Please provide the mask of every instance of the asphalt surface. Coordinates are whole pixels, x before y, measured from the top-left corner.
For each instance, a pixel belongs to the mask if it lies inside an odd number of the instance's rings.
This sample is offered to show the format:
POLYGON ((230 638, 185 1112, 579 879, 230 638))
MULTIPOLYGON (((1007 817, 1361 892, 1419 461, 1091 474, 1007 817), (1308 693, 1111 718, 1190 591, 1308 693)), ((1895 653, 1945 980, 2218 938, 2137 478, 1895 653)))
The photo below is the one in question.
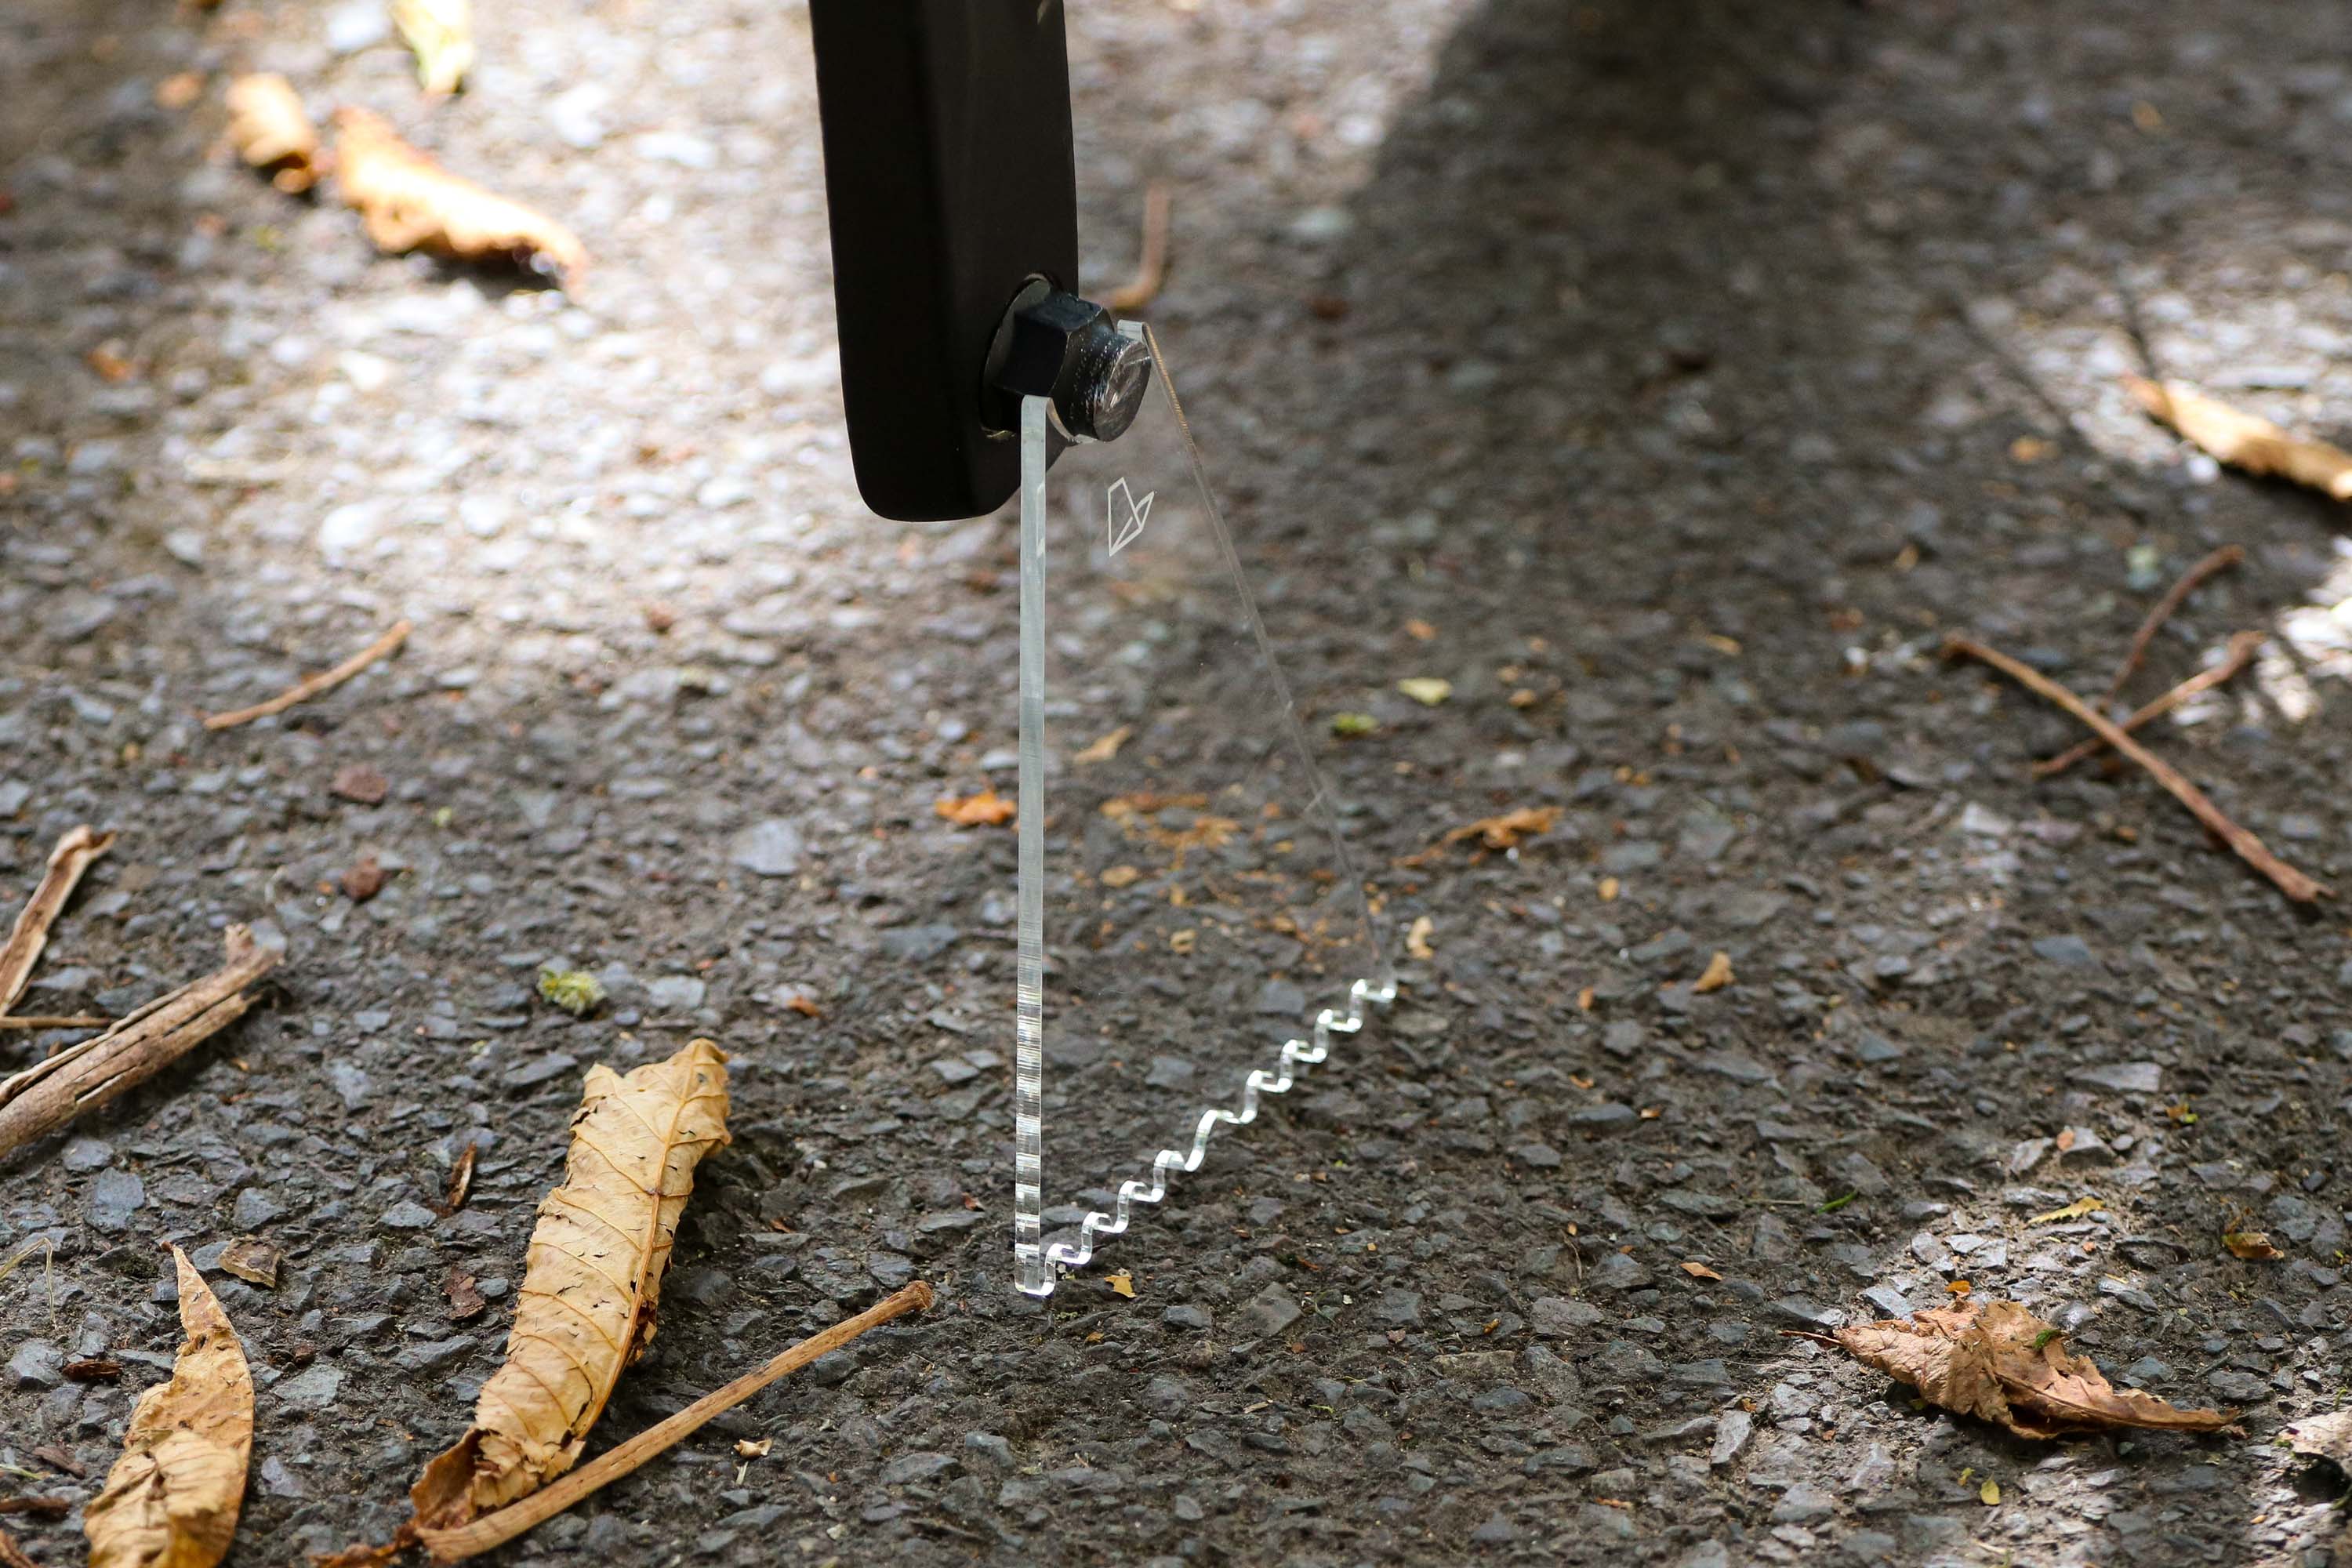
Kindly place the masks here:
MULTIPOLYGON (((1015 564, 1009 523, 888 526, 857 505, 842 431, 804 9, 718 2, 483 7, 473 88, 428 109, 373 6, 26 0, 0 17, 0 890, 13 904, 75 822, 121 832, 59 926, 25 1009, 123 1011, 216 963, 224 924, 258 921, 289 948, 263 1007, 175 1071, 0 1165, 0 1257, 45 1237, 0 1289, 0 1492, 68 1498, 76 1512, 5 1521, 40 1563, 76 1560, 79 1513, 178 1341, 160 1247, 261 1236, 289 1259, 275 1291, 214 1274, 260 1384, 253 1483, 231 1563, 279 1563, 387 1534, 498 1357, 536 1200, 556 1179, 581 1072, 713 1037, 733 1056, 733 1134, 688 1205, 657 1337, 597 1429, 605 1444, 919 1275, 941 1304, 783 1384, 499 1556, 537 1562, 2262 1563, 2320 1568, 2341 1542, 2343 1477, 2278 1443, 2284 1424, 2345 1405, 2351 959, 2341 907, 2294 908, 2138 773, 2091 764, 2038 784, 2026 767, 2076 739, 2069 720, 1937 648, 1964 629, 2095 695, 2164 584, 2222 543, 2248 552, 2175 616, 2131 692, 2152 697, 2246 628, 2273 634, 2256 669, 2148 734, 2231 815, 2314 876, 2352 881, 2352 542, 2336 502, 2218 472, 2139 416, 2117 377, 2154 369, 2322 434, 2352 405, 2352 76, 2329 5, 2074 5, 1102 3, 1072 17, 1089 289, 1127 276, 1146 181, 1175 193, 1175 271, 1154 309, 1397 966, 1400 1000, 1041 1306, 1009 1289, 1013 831, 942 822, 933 803, 1013 783, 1015 564), (453 166, 563 217, 596 258, 577 299, 486 268, 373 255, 347 211, 276 193, 218 153, 227 77, 281 69, 314 109, 368 104, 453 166), (2026 1441, 1943 1415, 1797 1331, 1947 1302, 1954 1283, 2028 1304, 2122 1384, 2243 1412, 2242 1435, 2026 1441), (207 735, 194 715, 258 700, 409 616, 399 657, 278 721, 207 735), (578 1021, 534 994, 543 963, 595 971, 611 997, 578 1021), (1443 837, 1519 807, 1558 811, 1511 854, 1443 837), (482 1151, 467 1207, 433 1212, 467 1142, 482 1151), (336 885, 367 854, 394 875, 363 904, 336 885), (2231 1226, 2265 1229, 2284 1258, 2230 1257, 2231 1226), (67 1359, 120 1359, 120 1384, 67 1380, 67 1359), (388 785, 373 805, 333 784, 363 764, 388 785), (194 69, 194 105, 159 108, 158 84, 194 69)), ((1069 1205, 1135 1170, 1100 1158, 1286 1025, 1263 956, 1211 949, 1100 974, 1082 1006, 1164 1033, 1206 999, 1256 1021, 1194 1048, 1066 1052, 1053 1079, 1069 1205)), ((1116 690, 1072 690, 1058 723, 1088 739, 1124 721, 1116 690)), ((1138 888, 1217 892, 1165 851, 1138 888)), ((5 1069, 70 1036, 0 1036, 5 1069)))

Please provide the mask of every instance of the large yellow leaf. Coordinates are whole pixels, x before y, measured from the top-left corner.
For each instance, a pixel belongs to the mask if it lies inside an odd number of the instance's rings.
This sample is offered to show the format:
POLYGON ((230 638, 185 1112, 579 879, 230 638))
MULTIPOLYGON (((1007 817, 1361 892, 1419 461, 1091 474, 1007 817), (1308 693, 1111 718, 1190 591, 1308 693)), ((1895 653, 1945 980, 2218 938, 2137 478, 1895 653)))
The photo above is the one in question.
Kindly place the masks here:
POLYGON ((148 1391, 135 1407, 120 1457, 100 1494, 84 1511, 91 1568, 213 1568, 226 1554, 235 1531, 246 1481, 254 1423, 254 1388, 240 1342, 221 1306, 184 1253, 173 1247, 181 1316, 186 1335, 170 1381, 148 1391))
POLYGON ((641 1066, 624 1078, 600 1064, 587 1074, 582 1108, 573 1119, 565 1181, 541 1204, 504 1363, 481 1389, 473 1425, 457 1444, 430 1462, 410 1494, 419 1523, 447 1530, 530 1493, 571 1468, 621 1374, 653 1338, 659 1284, 698 1161, 728 1140, 725 1057, 711 1041, 698 1039, 666 1061, 641 1066))

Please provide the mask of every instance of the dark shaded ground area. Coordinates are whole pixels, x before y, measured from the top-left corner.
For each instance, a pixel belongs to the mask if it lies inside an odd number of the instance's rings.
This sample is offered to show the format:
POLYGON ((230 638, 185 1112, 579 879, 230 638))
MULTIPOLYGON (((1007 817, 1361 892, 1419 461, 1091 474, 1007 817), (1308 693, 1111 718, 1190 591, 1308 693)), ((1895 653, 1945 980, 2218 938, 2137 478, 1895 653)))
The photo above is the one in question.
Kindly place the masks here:
MULTIPOLYGON (((0 1282, 5 1488, 88 1495, 175 1340, 153 1244, 264 1234, 292 1259, 278 1292, 218 1281, 265 1384, 241 1563, 379 1535, 498 1356, 505 1311, 450 1321, 445 1277, 511 1278, 587 1061, 631 1062, 709 1032, 737 1055, 735 1134, 689 1207, 660 1337, 605 1418, 625 1433, 919 1272, 944 1306, 779 1390, 506 1555, 802 1562, 2326 1563, 2341 1518, 2272 1437, 2345 1397, 2344 1130, 2352 1037, 2343 915, 2294 910, 2137 776, 2023 777, 2069 727, 1935 650, 1963 626, 2095 692, 2161 584, 2218 542, 2250 551, 2158 643, 2148 694, 2242 626, 2279 633, 2260 673, 2159 742, 2227 807, 2315 875, 2352 879, 2352 561, 2336 508, 2188 464, 2115 385, 2142 357, 2288 422, 2327 429, 2352 401, 2347 70, 2332 6, 2268 5, 2252 27, 2189 5, 1811 6, 1711 4, 1089 6, 1074 20, 1096 279, 1118 276, 1143 178, 1176 181, 1180 271, 1158 310, 1392 929, 1428 915, 1432 948, 1344 1070, 1312 1079, 1105 1255, 1139 1297, 1077 1277, 1041 1310, 1005 1289, 1011 837, 950 830, 930 803, 1010 776, 1014 605, 1006 527, 885 528, 856 509, 838 425, 804 17, 758 5, 517 6, 485 19, 478 89, 428 119, 352 8, 232 10, 202 26, 148 5, 52 3, 0 18, 0 404, 16 484, 1 500, 0 819, 11 898, 74 820, 124 830, 59 931, 33 1004, 122 1008, 211 963, 226 921, 273 921, 292 947, 273 1005, 182 1071, 0 1169, 0 1246, 52 1234, 57 1260, 0 1282), (184 68, 284 68, 317 104, 373 102, 457 165, 565 214, 600 259, 582 302, 363 250, 347 214, 291 204, 203 155, 220 110, 153 110, 153 83, 184 68), (2246 1410, 2246 1437, 2026 1444, 1922 1412, 1885 1380, 1777 1331, 1943 1301, 1952 1279, 2028 1302, 2124 1383, 2246 1410), (190 720, 341 655, 396 611, 420 621, 403 659, 276 726, 205 738, 190 720), (1551 803, 1562 820, 1517 856, 1396 864, 1474 816, 1551 803), (576 1024, 530 997, 534 968, 558 956, 605 973, 612 1009, 576 1024), (314 890, 369 849, 403 875, 367 906, 314 890), (467 1212, 428 1213, 466 1138, 487 1144, 467 1212), (59 1360, 104 1349, 132 1364, 125 1387, 61 1382, 59 1360), (2244 1210, 2291 1256, 2240 1263, 2217 1234, 2244 1210), (375 808, 329 795, 336 768, 367 760, 394 781, 375 808), (1320 721, 1360 708, 1382 730, 1342 745, 1320 721), (1406 675, 1451 679, 1443 708, 1394 694, 1406 675), (107 383, 84 360, 104 345, 139 371, 107 383), (2107 1213, 2030 1224, 2085 1192, 2107 1213), (1739 983, 1691 991, 1717 949, 1739 983)), ((74 1560, 74 1521, 19 1530, 42 1562, 74 1560)))

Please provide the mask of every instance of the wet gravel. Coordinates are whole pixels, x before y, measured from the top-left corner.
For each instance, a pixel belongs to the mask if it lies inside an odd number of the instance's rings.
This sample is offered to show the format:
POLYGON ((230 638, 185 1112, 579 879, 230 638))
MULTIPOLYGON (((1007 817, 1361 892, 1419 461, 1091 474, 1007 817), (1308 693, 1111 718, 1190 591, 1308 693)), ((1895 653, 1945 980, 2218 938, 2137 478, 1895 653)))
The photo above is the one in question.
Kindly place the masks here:
MULTIPOLYGON (((2346 1113, 2352 1109, 2352 964, 2339 915, 2293 910, 2141 778, 2093 766, 2034 785, 2024 764, 2074 740, 2064 719, 1935 652, 1962 626, 2095 693, 2163 584, 2221 542, 2248 551, 2158 639, 2145 696, 2248 626, 2276 633, 2256 674, 2158 730, 2159 746, 2236 816, 2314 875, 2352 882, 2352 540, 2330 502, 2216 474, 2134 413, 2116 375, 2152 363, 2305 429, 2337 428, 2352 398, 2352 84, 2331 7, 2272 6, 2253 29, 2184 3, 1767 7, 1715 0, 1088 5, 1073 18, 1091 285, 1125 276, 1144 181, 1174 184, 1178 269, 1158 310, 1308 713, 1370 712, 1374 734, 1319 741, 1392 935, 1432 922, 1394 1009, 1105 1255, 1136 1297, 1080 1275, 1042 1306, 1007 1288, 1011 838, 940 822, 932 801, 1011 780, 1013 563, 1005 525, 883 526, 857 508, 841 433, 804 11, 744 3, 484 7, 477 89, 428 115, 372 4, 227 5, 205 20, 129 0, 29 0, 0 17, 0 892, 19 898, 68 825, 121 829, 58 930, 26 1007, 122 1011, 214 964, 224 923, 266 921, 291 949, 264 1006, 182 1068, 0 1166, 0 1249, 47 1238, 0 1288, 0 1489, 87 1500, 177 1340, 158 1244, 262 1236, 287 1255, 276 1291, 213 1272, 261 1387, 253 1483, 233 1563, 277 1563, 384 1533, 497 1358, 530 1221, 589 1062, 635 1063, 707 1032, 734 1053, 734 1144, 703 1168, 651 1352, 625 1380, 601 1430, 624 1434, 918 1275, 943 1305, 826 1359, 500 1556, 750 1562, 2329 1563, 2340 1487, 2273 1442, 2281 1424, 2346 1400, 2346 1113), (226 72, 283 69, 317 108, 367 102, 457 167, 563 214, 598 259, 578 300, 467 268, 368 254, 348 213, 283 198, 214 154, 226 72), (2123 1383, 2245 1410, 2245 1436, 2026 1443, 1932 1414, 1886 1380, 1782 1332, 1942 1303, 1957 1280, 2029 1303, 2123 1383), (401 657, 281 719, 209 736, 194 721, 339 658, 403 613, 418 629, 401 657), (1422 855, 1447 828, 1520 805, 1560 812, 1515 853, 1422 855), (579 1020, 538 997, 542 965, 593 972, 611 999, 579 1020), (2288 1256, 2237 1261, 2218 1234, 2243 1215, 2288 1256), (368 853, 391 876, 364 904, 335 886, 368 853), (468 1205, 436 1212, 466 1144, 480 1150, 468 1205), (156 108, 158 82, 206 73, 193 110, 156 108), (69 1359, 118 1359, 121 1383, 68 1380, 69 1359), (1409 675, 1454 683, 1435 708, 1393 690, 1409 675), (2087 1193, 2105 1211, 2033 1223, 2087 1193)), ((44 1563, 78 1553, 79 1515, 8 1522, 44 1563)), ((1 1036, 0 1068, 58 1042, 1 1036)))

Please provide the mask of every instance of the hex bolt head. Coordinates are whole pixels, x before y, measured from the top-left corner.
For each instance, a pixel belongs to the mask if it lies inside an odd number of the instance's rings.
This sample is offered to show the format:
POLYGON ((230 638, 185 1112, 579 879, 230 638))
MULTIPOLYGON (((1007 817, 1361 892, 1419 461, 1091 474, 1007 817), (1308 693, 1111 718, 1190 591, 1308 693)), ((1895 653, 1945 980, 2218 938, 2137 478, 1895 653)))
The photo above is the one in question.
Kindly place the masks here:
POLYGON ((992 348, 987 379, 992 387, 1022 396, 1049 396, 1063 427, 1071 435, 1086 439, 1110 440, 1126 432, 1140 411, 1151 368, 1146 345, 1124 335, 1102 306, 1034 283, 1016 299, 992 348))

